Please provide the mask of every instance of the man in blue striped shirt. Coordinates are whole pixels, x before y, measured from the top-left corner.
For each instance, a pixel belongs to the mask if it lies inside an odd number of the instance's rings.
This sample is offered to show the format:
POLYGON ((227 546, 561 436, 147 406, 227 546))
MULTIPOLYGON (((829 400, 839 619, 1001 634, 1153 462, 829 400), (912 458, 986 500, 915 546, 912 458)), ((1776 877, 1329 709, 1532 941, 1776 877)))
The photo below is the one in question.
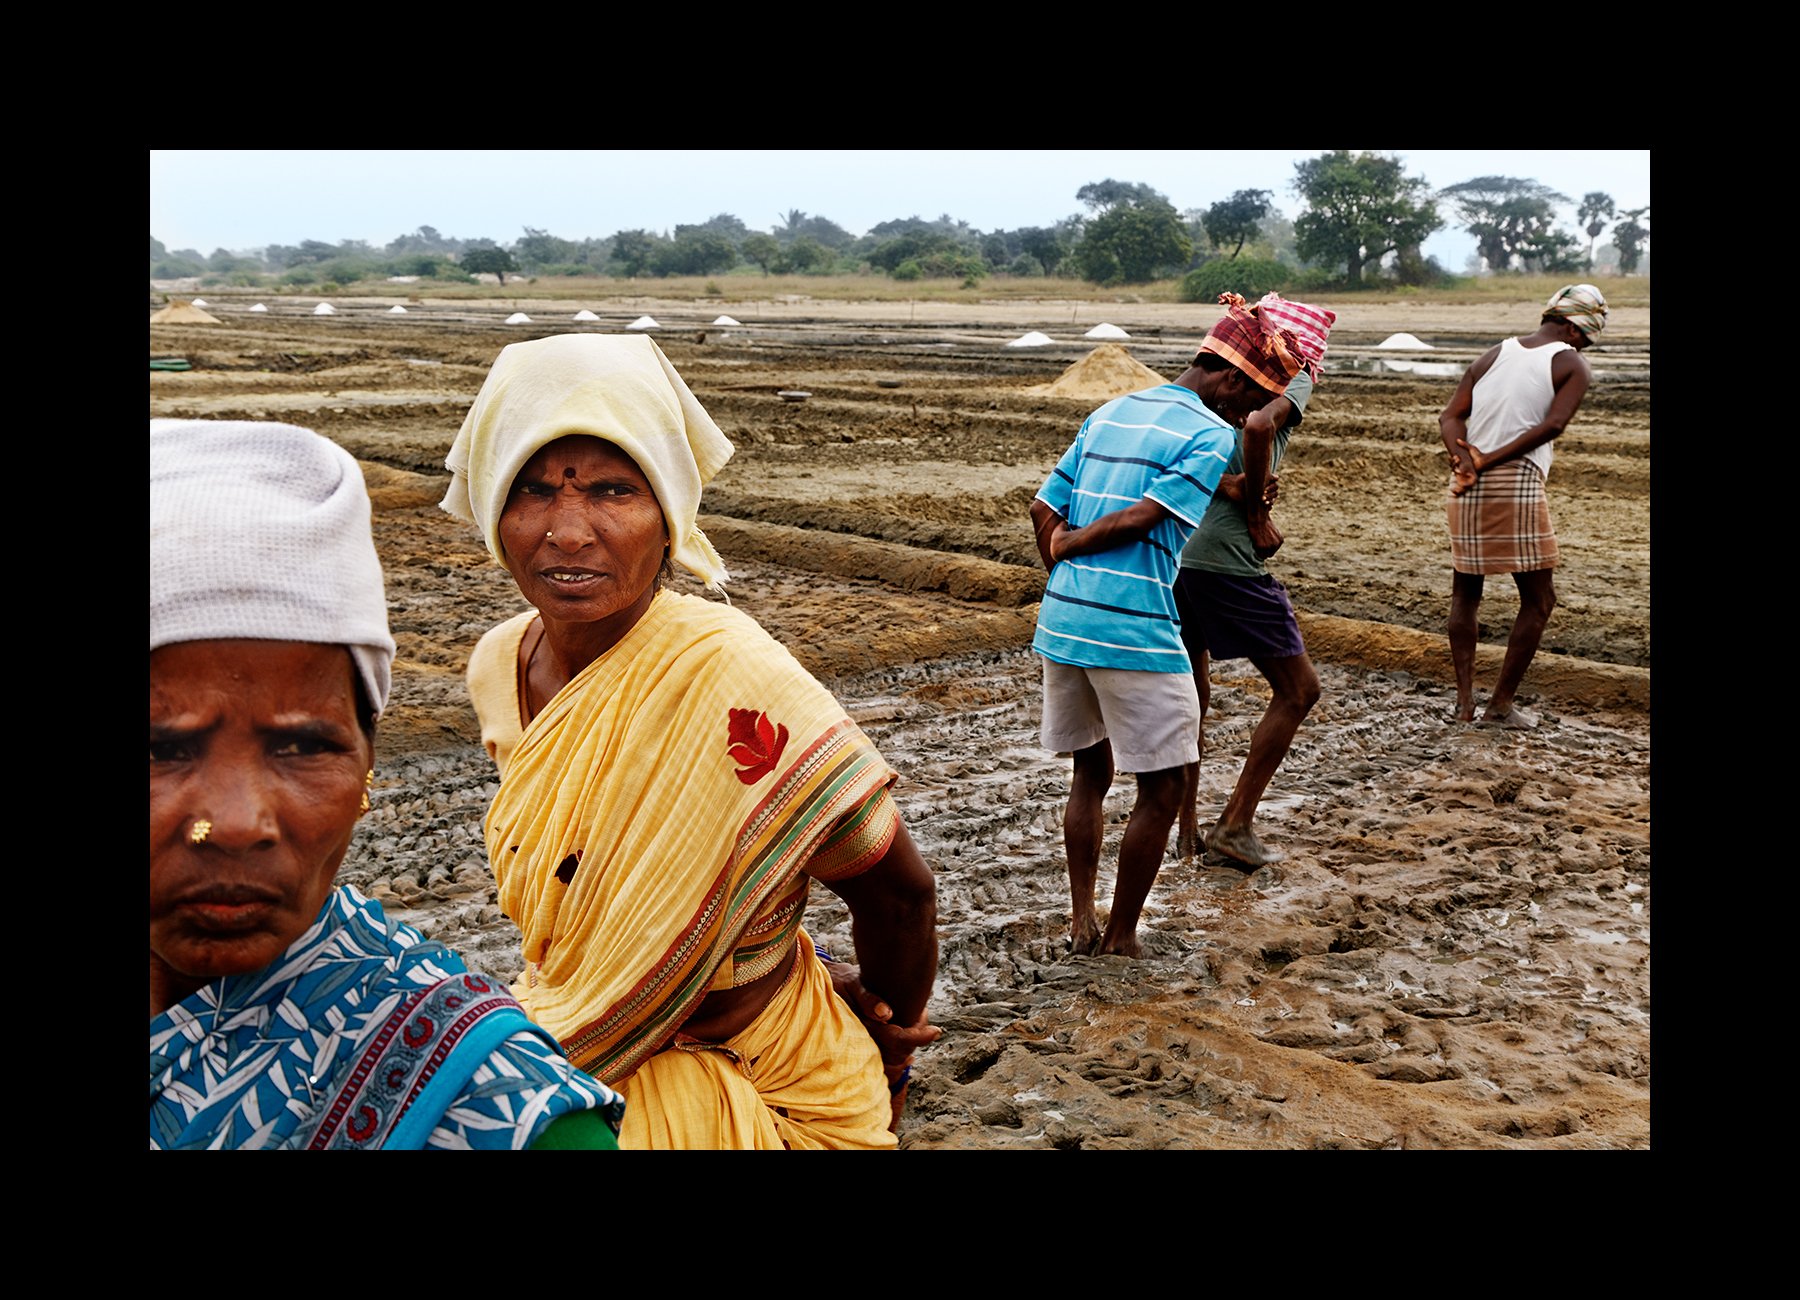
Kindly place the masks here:
POLYGON ((1141 956, 1136 924, 1158 872, 1181 799, 1184 765, 1198 761, 1198 698, 1171 594, 1182 546, 1205 512, 1235 447, 1234 427, 1284 388, 1299 366, 1290 335, 1234 310, 1209 332, 1191 366, 1174 382, 1112 400, 1091 414, 1030 507, 1040 555, 1050 573, 1032 646, 1044 660, 1043 745, 1073 756, 1073 779, 1063 827, 1072 893, 1072 952, 1141 956), (1137 774, 1138 795, 1122 841, 1112 909, 1103 932, 1095 915, 1094 894, 1104 830, 1103 802, 1116 770, 1137 774))

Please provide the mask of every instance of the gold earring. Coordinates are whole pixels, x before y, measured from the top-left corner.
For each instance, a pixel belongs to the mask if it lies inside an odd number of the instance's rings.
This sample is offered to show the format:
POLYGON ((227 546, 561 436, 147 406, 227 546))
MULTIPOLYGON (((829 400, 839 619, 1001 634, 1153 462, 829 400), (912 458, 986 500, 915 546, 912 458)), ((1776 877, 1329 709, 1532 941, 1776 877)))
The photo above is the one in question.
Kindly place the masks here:
POLYGON ((209 835, 213 825, 210 820, 202 818, 195 821, 190 829, 188 837, 190 844, 198 845, 206 841, 209 835))
POLYGON ((371 768, 366 775, 364 792, 362 794, 360 813, 367 813, 371 808, 370 788, 371 788, 374 774, 371 768))

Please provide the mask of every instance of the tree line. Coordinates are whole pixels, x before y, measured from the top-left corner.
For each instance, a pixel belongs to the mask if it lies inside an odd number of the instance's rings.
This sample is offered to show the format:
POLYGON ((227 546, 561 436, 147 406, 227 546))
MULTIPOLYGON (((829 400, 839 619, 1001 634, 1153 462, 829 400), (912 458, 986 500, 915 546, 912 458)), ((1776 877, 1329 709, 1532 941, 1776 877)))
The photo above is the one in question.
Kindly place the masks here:
POLYGON ((1612 263, 1620 274, 1636 274, 1648 241, 1648 207, 1620 211, 1610 195, 1592 191, 1577 201, 1531 179, 1486 175, 1434 190, 1391 155, 1337 150, 1297 163, 1292 188, 1301 206, 1290 221, 1267 190, 1240 190, 1206 208, 1179 212, 1168 198, 1147 184, 1107 179, 1082 186, 1074 197, 1083 209, 1050 225, 984 232, 948 215, 887 220, 858 237, 824 216, 790 209, 764 232, 727 213, 665 233, 624 229, 604 238, 567 239, 530 227, 508 245, 489 238, 456 238, 425 225, 378 248, 360 240, 274 245, 249 251, 169 249, 151 235, 150 274, 153 279, 200 277, 203 284, 338 288, 358 281, 403 276, 466 283, 478 275, 665 277, 760 271, 763 275, 885 274, 895 279, 953 278, 972 288, 987 276, 1068 276, 1109 287, 1182 277, 1182 297, 1209 301, 1220 291, 1356 289, 1372 282, 1426 285, 1451 283, 1455 274, 1420 253, 1424 240, 1453 221, 1475 237, 1483 270, 1578 274, 1596 267, 1595 240, 1610 227, 1612 263), (1558 207, 1573 204, 1588 246, 1557 226, 1558 207))

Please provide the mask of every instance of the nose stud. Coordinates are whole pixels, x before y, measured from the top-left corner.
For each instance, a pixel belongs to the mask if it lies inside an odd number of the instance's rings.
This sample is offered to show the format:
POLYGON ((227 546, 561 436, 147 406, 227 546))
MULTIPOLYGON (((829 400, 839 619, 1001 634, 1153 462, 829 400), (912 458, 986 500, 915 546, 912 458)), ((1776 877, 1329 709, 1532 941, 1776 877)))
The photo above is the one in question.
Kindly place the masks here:
POLYGON ((553 531, 547 531, 546 536, 547 539, 553 539, 553 531))
POLYGON ((191 826, 188 837, 191 844, 197 845, 205 842, 209 835, 213 824, 209 819, 202 818, 195 821, 191 826))

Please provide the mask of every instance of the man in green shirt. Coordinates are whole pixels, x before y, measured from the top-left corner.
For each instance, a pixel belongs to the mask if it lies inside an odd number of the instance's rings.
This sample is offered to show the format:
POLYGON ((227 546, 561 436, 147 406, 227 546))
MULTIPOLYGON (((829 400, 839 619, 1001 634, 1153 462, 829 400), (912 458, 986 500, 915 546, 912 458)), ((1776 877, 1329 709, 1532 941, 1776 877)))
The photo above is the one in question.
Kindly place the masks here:
MULTIPOLYGON (((1307 654, 1286 588, 1269 573, 1265 562, 1283 542, 1268 512, 1276 496, 1277 470, 1294 426, 1299 424, 1320 371, 1333 312, 1269 295, 1258 304, 1258 310, 1290 331, 1299 342, 1304 364, 1285 392, 1248 417, 1221 488, 1183 550, 1175 594, 1183 641, 1192 660, 1201 710, 1202 750, 1205 713, 1210 701, 1209 659, 1248 658, 1270 684, 1273 698, 1251 738, 1249 754, 1223 812, 1203 838, 1207 856, 1250 872, 1280 857, 1261 843, 1251 826, 1261 798, 1321 690, 1318 675, 1307 654)), ((1177 842, 1178 854, 1191 857, 1202 845, 1197 823, 1197 762, 1186 768, 1177 842)))

